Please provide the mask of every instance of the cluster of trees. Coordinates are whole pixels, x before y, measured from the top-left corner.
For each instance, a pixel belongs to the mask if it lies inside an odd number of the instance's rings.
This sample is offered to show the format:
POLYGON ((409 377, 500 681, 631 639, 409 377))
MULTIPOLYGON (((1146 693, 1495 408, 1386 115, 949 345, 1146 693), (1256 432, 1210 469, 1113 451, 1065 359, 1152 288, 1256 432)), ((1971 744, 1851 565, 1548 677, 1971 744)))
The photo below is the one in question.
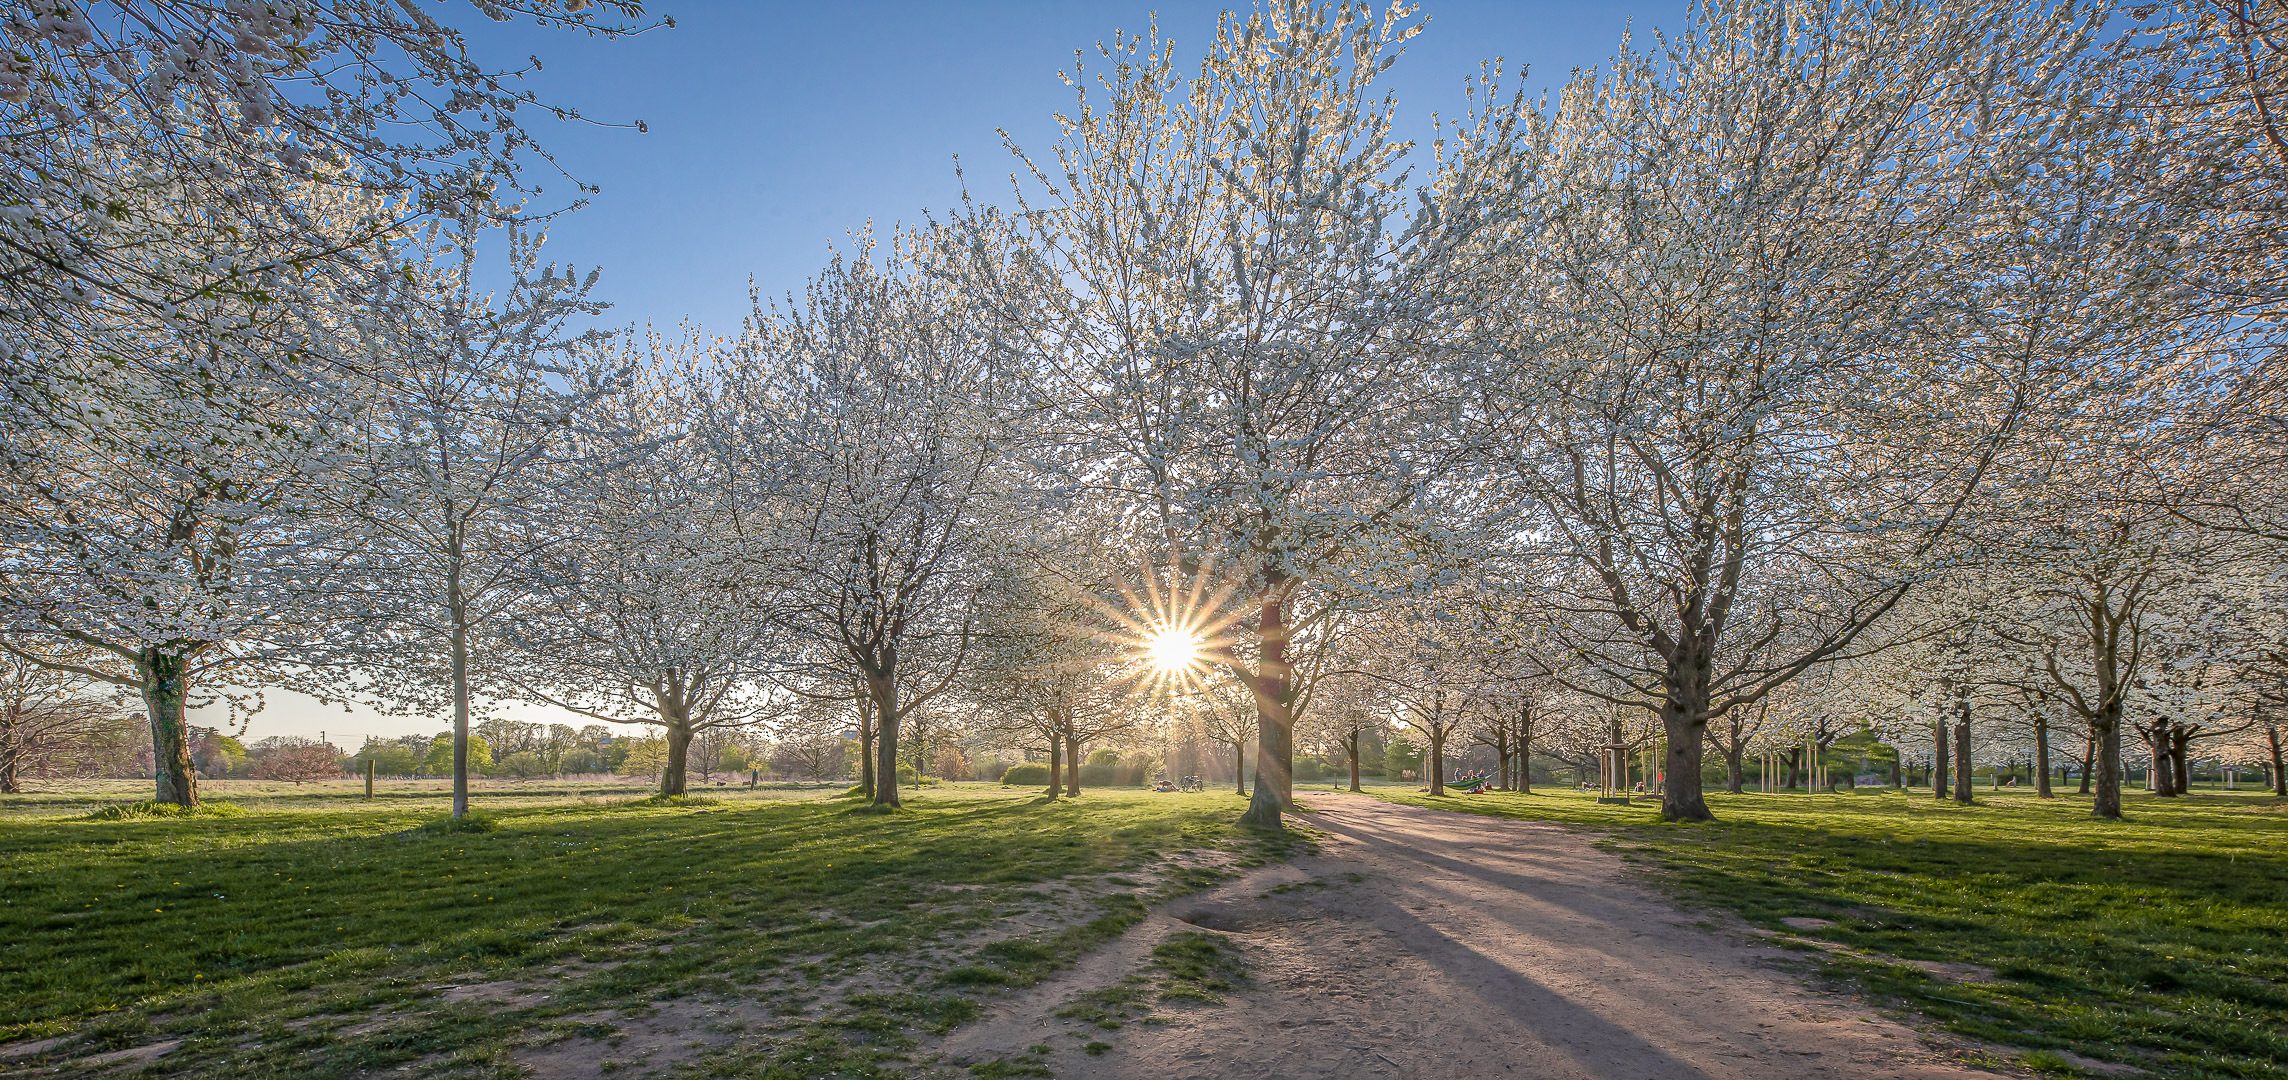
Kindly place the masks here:
MULTIPOLYGON (((674 793, 747 729, 816 775, 842 754, 873 801, 896 804, 901 772, 959 771, 985 745, 1044 757, 1052 791, 1078 792, 1087 750, 1186 739, 1253 773, 1250 823, 1277 827, 1301 752, 1360 769, 1369 731, 1403 725, 1435 790, 1456 740, 1490 747, 1505 784, 1529 784, 1534 756, 1657 747, 1668 818, 1702 819, 1712 749, 1736 789, 1745 758, 1872 732, 1963 767, 2026 731, 2045 778, 2052 730, 2084 738, 2096 813, 2118 816, 2124 738, 2142 738, 2172 778, 2199 752, 2278 759, 2283 688, 2278 258, 2288 143, 2275 120, 2281 37, 2265 7, 1974 0, 1717 0, 1538 100, 1489 65, 1427 148, 1399 139, 1386 73, 1424 22, 1403 8, 1282 0, 1226 17, 1195 67, 1158 33, 1114 38, 1068 73, 1077 98, 1045 153, 1014 146, 1010 193, 850 242, 799 295, 757 304, 737 332, 587 331, 597 279, 544 261, 512 85, 473 65, 450 29, 384 0, 316 0, 296 6, 46 0, 5 23, 0 186, 0 641, 13 657, 137 694, 147 709, 161 800, 197 799, 185 704, 267 682, 385 709, 448 714, 458 814, 477 750, 544 771, 581 752, 554 731, 477 742, 486 704, 514 698, 657 728, 661 790, 674 793)), ((636 5, 544 0, 523 14, 609 34, 636 30, 636 5)))

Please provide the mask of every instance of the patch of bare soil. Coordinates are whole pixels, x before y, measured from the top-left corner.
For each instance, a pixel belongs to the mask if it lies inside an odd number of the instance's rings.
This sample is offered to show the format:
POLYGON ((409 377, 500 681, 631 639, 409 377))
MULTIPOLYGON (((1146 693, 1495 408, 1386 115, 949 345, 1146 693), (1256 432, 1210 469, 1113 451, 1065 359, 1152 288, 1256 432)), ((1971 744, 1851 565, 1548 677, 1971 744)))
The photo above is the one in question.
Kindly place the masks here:
POLYGON ((1745 934, 1716 934, 1635 881, 1624 862, 1563 827, 1399 806, 1356 795, 1308 795, 1322 849, 1179 902, 1059 979, 1013 997, 987 1020, 950 1036, 939 1046, 939 1068, 949 1074, 974 1061, 1015 1060, 1030 1046, 1048 1044, 1051 1054, 1030 1056, 1058 1076, 1093 1080, 1219 1078, 1505 1077, 1748 1080, 1827 1077, 1958 1078, 1987 1076, 1860 1003, 1809 986, 1788 952, 1745 934), (1116 1032, 1053 1015, 1064 1002, 1132 974, 1166 935, 1196 928, 1238 945, 1253 979, 1221 1005, 1158 1005, 1159 1022, 1131 1023, 1116 1032))
MULTIPOLYGON (((972 958, 983 945, 1013 938, 1051 934, 1096 917, 1098 899, 1113 893, 1143 893, 1162 887, 1177 873, 1222 867, 1231 857, 1219 852, 1188 852, 1165 859, 1166 865, 1043 882, 1004 895, 985 910, 991 919, 966 933, 909 954, 842 964, 818 975, 784 974, 759 982, 741 999, 693 994, 646 1002, 636 1009, 572 1018, 611 1032, 530 1041, 511 1052, 532 1080, 602 1080, 607 1077, 635 1080, 686 1075, 716 1060, 732 1061, 767 1051, 771 1044, 835 1014, 847 998, 862 993, 940 992, 936 976, 972 958)), ((468 999, 525 1003, 537 988, 513 982, 493 982, 455 988, 468 999)), ((948 903, 970 903, 983 886, 944 886, 948 903)), ((842 921, 834 912, 814 912, 814 919, 842 921)))
POLYGON ((130 1064, 141 1065, 150 1063, 177 1048, 183 1040, 177 1039, 147 1045, 108 1052, 80 1059, 73 1064, 85 1068, 100 1068, 117 1065, 130 1064))

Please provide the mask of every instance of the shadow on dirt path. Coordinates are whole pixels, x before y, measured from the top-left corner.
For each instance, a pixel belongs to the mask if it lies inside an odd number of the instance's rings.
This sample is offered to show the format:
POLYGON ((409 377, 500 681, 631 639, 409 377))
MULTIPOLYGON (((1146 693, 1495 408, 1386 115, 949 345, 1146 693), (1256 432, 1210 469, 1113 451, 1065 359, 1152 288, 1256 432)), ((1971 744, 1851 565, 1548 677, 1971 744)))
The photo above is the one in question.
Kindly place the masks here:
POLYGON ((1848 1077, 1957 1078, 1993 1076, 1950 1060, 1906 1028, 1853 1001, 1815 990, 1783 963, 1794 954, 1709 929, 1632 880, 1626 863, 1560 826, 1429 810, 1346 794, 1309 793, 1310 823, 1327 834, 1320 853, 1261 870, 1170 908, 1064 978, 1034 989, 940 1046, 946 1066, 1003 1059, 1044 1043, 1053 1050, 1030 1058, 1059 1077, 1170 1080, 1221 1078, 1484 1077, 1709 1080, 1848 1077), (1240 948, 1253 980, 1221 1005, 1161 1004, 1158 1021, 1105 1032, 1052 1014, 1079 993, 1116 982, 1171 933, 1196 929, 1217 933, 1240 948))

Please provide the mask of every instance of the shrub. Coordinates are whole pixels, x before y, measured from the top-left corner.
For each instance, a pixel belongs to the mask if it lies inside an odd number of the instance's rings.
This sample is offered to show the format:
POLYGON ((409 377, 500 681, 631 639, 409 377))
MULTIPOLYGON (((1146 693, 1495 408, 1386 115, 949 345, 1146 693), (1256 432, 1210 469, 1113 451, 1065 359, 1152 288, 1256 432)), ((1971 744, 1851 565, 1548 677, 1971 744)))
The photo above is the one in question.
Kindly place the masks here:
POLYGON ((435 835, 465 833, 485 833, 500 829, 500 822, 492 817, 472 812, 462 817, 456 818, 449 815, 424 822, 418 829, 422 832, 435 835))
POLYGON ((971 767, 968 758, 958 748, 946 747, 940 750, 934 760, 933 772, 940 779, 952 781, 965 780, 971 776, 971 767))
POLYGON ((1098 788, 1114 786, 1117 766, 1112 765, 1084 764, 1079 771, 1079 780, 1082 788, 1098 788))
MULTIPOLYGON (((995 759, 984 763, 976 768, 974 774, 977 779, 984 780, 989 782, 1002 780, 1005 773, 1011 767, 1009 763, 995 759)), ((1043 781, 1045 785, 1045 776, 1043 781)))
POLYGON ((917 772, 910 763, 900 763, 897 768, 897 782, 899 786, 917 786, 917 772))
POLYGON ((1046 763, 1022 763, 1008 767, 1001 777, 1002 784, 1014 786, 1031 786, 1046 787, 1050 780, 1049 767, 1046 763))
POLYGON ((243 814, 243 809, 229 802, 208 802, 189 807, 149 800, 136 803, 109 806, 86 815, 83 820, 108 821, 143 820, 194 817, 225 817, 243 814))

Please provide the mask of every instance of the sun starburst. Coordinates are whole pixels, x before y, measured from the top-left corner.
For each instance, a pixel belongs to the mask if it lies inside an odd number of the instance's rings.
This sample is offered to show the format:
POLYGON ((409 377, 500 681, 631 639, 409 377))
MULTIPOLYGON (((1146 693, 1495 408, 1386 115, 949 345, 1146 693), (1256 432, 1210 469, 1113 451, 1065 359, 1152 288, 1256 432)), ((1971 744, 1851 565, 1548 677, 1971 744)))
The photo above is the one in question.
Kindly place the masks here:
POLYGON ((1145 566, 1140 574, 1120 581, 1116 599, 1107 595, 1094 605, 1110 639, 1129 657, 1127 677, 1135 693, 1162 700, 1194 694, 1215 667, 1229 658, 1233 620, 1224 607, 1238 584, 1217 573, 1213 561, 1187 566, 1172 558, 1166 564, 1145 566))

